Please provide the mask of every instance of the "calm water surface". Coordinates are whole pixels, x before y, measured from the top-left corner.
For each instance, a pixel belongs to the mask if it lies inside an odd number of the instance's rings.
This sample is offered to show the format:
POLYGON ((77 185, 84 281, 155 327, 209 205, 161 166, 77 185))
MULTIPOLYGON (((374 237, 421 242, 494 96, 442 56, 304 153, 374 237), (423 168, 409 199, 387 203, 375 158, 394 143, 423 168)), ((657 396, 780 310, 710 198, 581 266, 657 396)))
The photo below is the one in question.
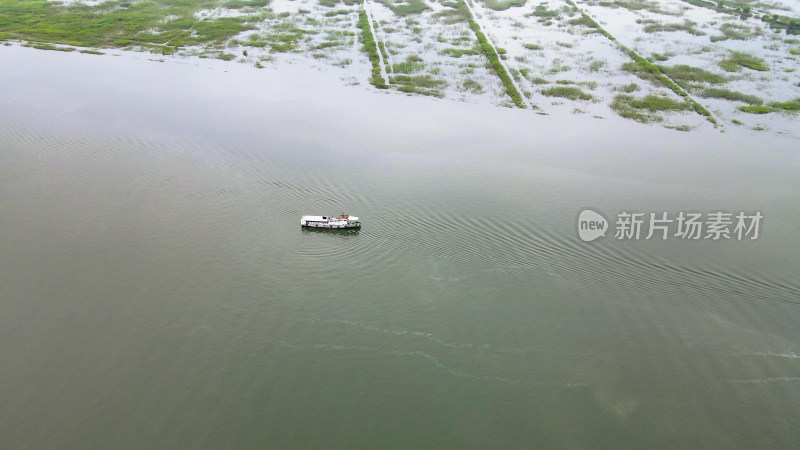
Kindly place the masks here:
POLYGON ((617 120, 554 115, 368 92, 363 86, 345 87, 335 76, 295 66, 272 71, 198 60, 150 62, 146 55, 102 56, 66 54, 0 47, 0 412, 0 448, 200 448, 215 447, 400 448, 439 447, 475 448, 796 447, 800 425, 800 237, 798 141, 736 130, 683 133, 617 120), (757 241, 579 241, 575 218, 587 206, 612 216, 622 211, 761 211, 765 218, 757 241), (363 231, 338 234, 300 230, 299 215, 338 213, 342 210, 362 217, 363 231))

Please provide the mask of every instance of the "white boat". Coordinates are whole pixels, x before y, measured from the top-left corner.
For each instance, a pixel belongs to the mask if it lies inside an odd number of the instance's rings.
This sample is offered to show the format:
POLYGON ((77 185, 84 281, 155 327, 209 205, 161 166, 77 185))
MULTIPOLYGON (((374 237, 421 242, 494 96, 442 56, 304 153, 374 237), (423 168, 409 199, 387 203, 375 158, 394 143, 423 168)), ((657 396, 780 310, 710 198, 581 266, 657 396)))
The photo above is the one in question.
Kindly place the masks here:
POLYGON ((361 224, 358 217, 352 216, 346 214, 342 214, 337 216, 302 216, 300 222, 302 227, 336 229, 361 228, 361 224))

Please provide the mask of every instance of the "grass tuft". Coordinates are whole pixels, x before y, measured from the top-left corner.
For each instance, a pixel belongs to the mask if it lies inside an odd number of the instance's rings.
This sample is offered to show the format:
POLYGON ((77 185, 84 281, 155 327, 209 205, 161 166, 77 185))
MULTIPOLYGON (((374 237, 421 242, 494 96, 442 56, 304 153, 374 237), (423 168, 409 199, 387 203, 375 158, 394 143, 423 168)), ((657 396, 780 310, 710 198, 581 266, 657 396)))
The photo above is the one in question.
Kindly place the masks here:
POLYGON ((761 105, 745 105, 738 108, 738 109, 744 112, 752 114, 767 114, 772 112, 775 110, 771 106, 761 105))
POLYGON ((800 98, 799 98, 785 102, 775 102, 769 103, 772 107, 779 110, 793 112, 800 111, 800 98))
POLYGON ((723 69, 729 72, 738 72, 743 67, 758 71, 769 71, 769 68, 762 59, 743 52, 737 52, 731 52, 731 56, 719 62, 719 66, 723 69))
POLYGON ((553 86, 540 90, 541 94, 550 97, 559 97, 574 100, 594 100, 593 96, 584 92, 578 88, 573 86, 553 86))
POLYGON ((512 7, 520 7, 526 4, 527 0, 483 0, 484 4, 489 8, 495 11, 504 11, 512 7))
POLYGON ((750 104, 751 105, 759 105, 763 104, 763 100, 757 96, 729 90, 722 88, 706 88, 699 92, 698 96, 705 98, 714 98, 723 99, 731 101, 738 101, 750 104))
POLYGON ((428 9, 431 9, 421 0, 408 0, 404 1, 384 0, 377 0, 388 8, 391 9, 394 14, 398 16, 406 16, 419 14, 428 9))
POLYGON ((623 94, 618 94, 612 102, 611 109, 622 117, 634 120, 641 123, 662 122, 663 118, 658 112, 679 111, 684 111, 693 109, 693 105, 686 101, 677 101, 664 96, 650 94, 642 98, 637 98, 631 95, 623 94))

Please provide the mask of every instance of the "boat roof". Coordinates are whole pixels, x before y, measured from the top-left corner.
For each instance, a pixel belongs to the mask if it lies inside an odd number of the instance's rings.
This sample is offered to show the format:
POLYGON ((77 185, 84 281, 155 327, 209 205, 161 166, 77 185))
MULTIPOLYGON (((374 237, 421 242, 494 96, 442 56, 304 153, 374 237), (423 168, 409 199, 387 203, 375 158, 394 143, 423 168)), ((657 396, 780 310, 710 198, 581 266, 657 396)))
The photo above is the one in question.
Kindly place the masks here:
MULTIPOLYGON (((323 221, 331 219, 337 219, 337 216, 317 216, 305 215, 301 217, 301 220, 310 221, 323 221)), ((347 220, 354 221, 358 221, 358 217, 354 216, 348 216, 347 220)))

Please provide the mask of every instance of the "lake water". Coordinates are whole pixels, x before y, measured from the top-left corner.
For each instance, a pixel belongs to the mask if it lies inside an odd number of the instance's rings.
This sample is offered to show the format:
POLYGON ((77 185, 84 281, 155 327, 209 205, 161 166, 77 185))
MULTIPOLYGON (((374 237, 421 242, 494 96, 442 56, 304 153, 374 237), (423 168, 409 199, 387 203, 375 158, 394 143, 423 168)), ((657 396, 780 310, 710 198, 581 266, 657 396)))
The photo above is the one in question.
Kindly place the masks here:
POLYGON ((659 447, 775 448, 796 446, 800 421, 800 237, 800 164, 797 141, 732 130, 683 133, 616 119, 555 115, 372 92, 362 86, 346 86, 333 75, 294 65, 271 71, 203 59, 148 61, 148 55, 94 56, 0 46, 0 408, 0 448, 205 448, 209 447, 410 448, 659 447), (759 211, 764 215, 758 240, 616 240, 612 234, 588 244, 578 239, 576 219, 583 208, 596 209, 612 221, 618 212, 759 211), (357 233, 308 232, 298 227, 301 214, 336 214, 343 211, 360 216, 365 228, 357 233))

